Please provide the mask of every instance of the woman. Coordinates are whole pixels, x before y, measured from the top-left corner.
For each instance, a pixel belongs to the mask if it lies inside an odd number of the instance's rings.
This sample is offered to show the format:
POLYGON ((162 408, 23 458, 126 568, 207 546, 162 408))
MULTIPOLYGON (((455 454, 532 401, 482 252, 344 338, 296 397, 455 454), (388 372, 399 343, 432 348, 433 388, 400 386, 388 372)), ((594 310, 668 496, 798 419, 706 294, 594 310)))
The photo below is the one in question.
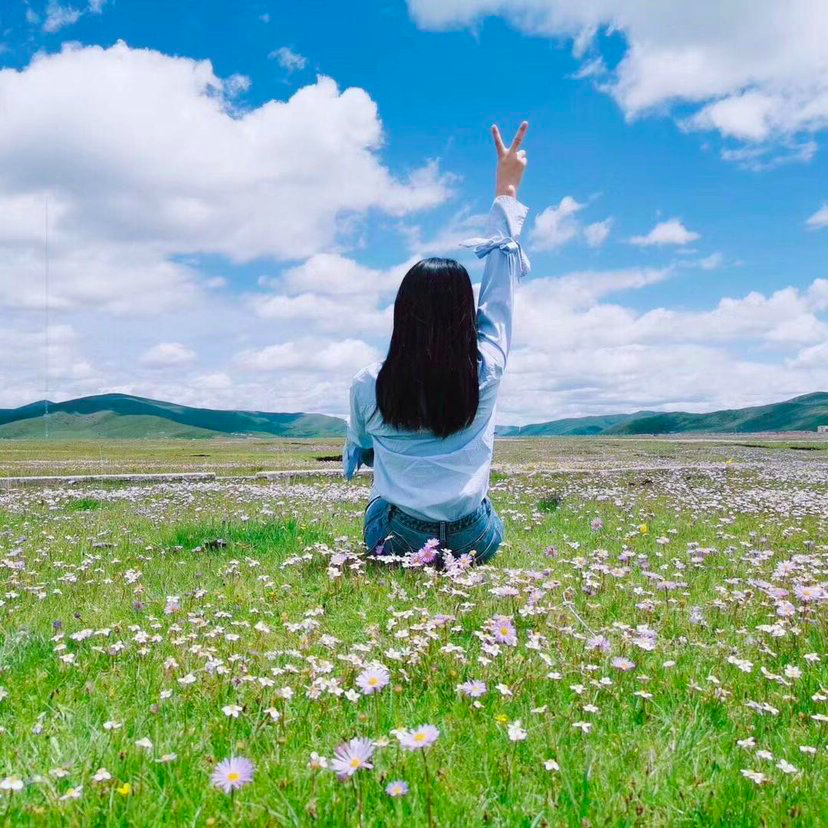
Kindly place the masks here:
POLYGON ((528 210, 516 200, 528 160, 521 146, 529 125, 523 122, 511 146, 506 149, 497 126, 491 127, 497 155, 496 196, 489 217, 488 238, 463 242, 486 260, 476 314, 471 281, 465 268, 453 259, 429 258, 414 265, 402 280, 394 306, 394 328, 386 361, 365 368, 354 377, 350 395, 350 418, 343 458, 344 474, 349 480, 362 464, 374 466, 373 496, 365 511, 364 541, 371 554, 402 556, 416 553, 421 563, 438 559, 448 549, 455 556, 473 554, 474 563, 490 561, 503 539, 504 527, 486 495, 494 440, 496 399, 510 348, 514 290, 517 279, 528 271, 528 262, 517 241, 528 210))

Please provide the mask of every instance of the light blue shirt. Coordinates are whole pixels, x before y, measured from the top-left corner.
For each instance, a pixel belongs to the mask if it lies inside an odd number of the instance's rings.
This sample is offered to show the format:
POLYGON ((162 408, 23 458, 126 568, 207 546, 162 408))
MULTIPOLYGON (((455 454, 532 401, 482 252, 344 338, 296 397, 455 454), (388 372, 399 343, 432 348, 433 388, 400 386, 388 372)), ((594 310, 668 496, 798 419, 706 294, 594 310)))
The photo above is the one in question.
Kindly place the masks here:
POLYGON ((343 457, 343 472, 348 479, 370 458, 365 453, 373 448, 374 479, 371 496, 379 496, 415 517, 430 521, 454 521, 472 512, 481 504, 487 493, 494 441, 496 399, 510 350, 515 284, 529 269, 529 262, 517 241, 529 209, 511 197, 500 196, 493 203, 489 216, 486 237, 463 242, 463 246, 473 247, 477 256, 486 259, 479 295, 477 315, 479 379, 479 405, 474 421, 466 428, 443 439, 427 431, 405 431, 386 425, 377 407, 375 385, 381 362, 365 368, 354 377, 350 393, 350 415, 343 457))

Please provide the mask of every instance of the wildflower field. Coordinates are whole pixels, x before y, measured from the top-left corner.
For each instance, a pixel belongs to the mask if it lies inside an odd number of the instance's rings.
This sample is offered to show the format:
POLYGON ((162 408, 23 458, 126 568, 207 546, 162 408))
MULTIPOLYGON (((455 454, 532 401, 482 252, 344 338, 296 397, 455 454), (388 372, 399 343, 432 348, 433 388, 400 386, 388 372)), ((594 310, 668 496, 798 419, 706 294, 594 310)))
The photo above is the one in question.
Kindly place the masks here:
MULTIPOLYGON (((542 826, 549 825, 823 825, 828 816, 828 442, 597 440, 504 440, 497 445, 491 497, 507 526, 508 540, 490 566, 473 567, 444 553, 445 568, 367 561, 360 550, 361 517, 371 481, 315 477, 269 482, 241 476, 262 467, 333 468, 334 444, 225 441, 129 448, 124 445, 50 448, 49 473, 128 469, 218 469, 216 481, 108 486, 62 485, 0 490, 0 825, 542 826)), ((36 446, 0 446, 1 474, 43 474, 36 446)))

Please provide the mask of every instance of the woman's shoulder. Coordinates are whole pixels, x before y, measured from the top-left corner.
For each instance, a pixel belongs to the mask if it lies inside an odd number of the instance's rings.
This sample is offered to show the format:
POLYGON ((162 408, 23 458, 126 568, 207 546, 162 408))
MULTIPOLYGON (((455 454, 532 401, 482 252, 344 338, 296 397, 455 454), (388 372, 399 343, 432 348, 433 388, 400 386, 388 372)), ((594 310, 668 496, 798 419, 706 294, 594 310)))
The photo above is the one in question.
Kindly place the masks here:
POLYGON ((359 393, 363 393, 367 390, 373 390, 380 369, 383 363, 379 361, 366 366, 356 373, 352 380, 352 388, 359 393))

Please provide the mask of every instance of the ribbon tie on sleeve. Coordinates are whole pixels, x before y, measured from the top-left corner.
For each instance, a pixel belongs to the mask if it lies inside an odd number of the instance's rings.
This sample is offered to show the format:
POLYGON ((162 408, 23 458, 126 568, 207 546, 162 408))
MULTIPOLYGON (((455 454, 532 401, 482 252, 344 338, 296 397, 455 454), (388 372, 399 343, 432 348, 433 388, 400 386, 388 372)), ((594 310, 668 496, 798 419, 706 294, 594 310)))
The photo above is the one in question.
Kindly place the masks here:
POLYGON ((493 250, 499 249, 507 253, 518 253, 520 264, 520 276, 524 276, 530 271, 530 262, 521 245, 513 238, 506 236, 500 236, 489 238, 476 237, 460 242, 460 246, 473 249, 474 254, 479 258, 483 258, 493 250))

